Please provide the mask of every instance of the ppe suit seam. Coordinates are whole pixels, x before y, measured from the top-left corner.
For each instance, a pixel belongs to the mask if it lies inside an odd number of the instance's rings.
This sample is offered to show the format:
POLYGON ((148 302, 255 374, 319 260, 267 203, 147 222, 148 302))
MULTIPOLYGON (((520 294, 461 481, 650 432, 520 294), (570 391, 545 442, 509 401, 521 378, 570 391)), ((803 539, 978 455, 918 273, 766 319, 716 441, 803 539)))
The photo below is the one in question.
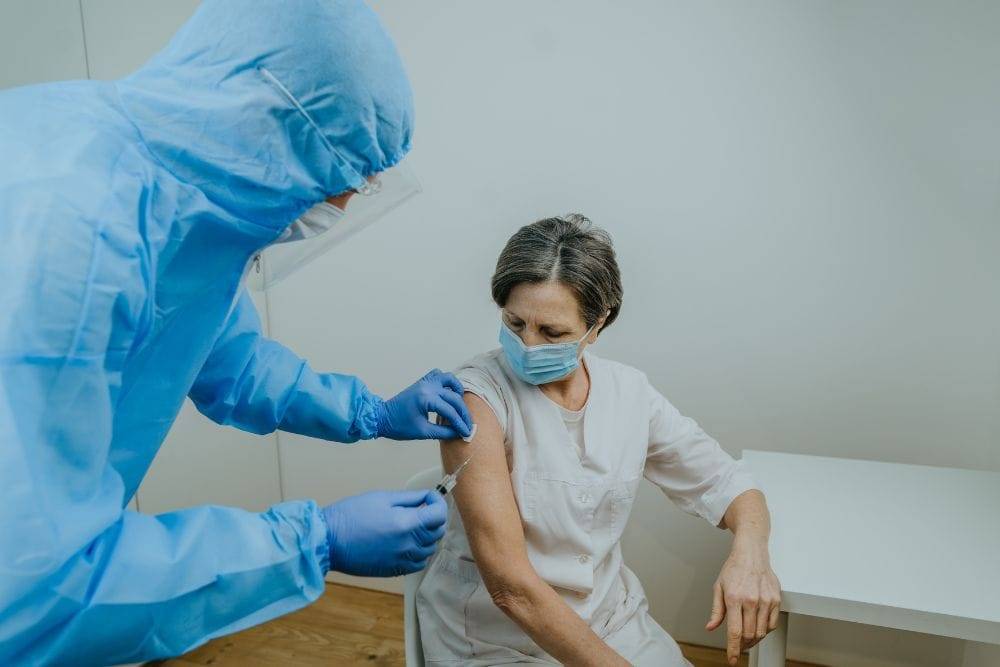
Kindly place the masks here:
POLYGON ((85 319, 90 309, 93 281, 96 275, 101 246, 97 240, 103 236, 105 223, 102 219, 99 226, 95 231, 92 242, 91 255, 86 278, 85 287, 74 330, 72 339, 66 356, 77 358, 77 351, 85 324, 85 319))

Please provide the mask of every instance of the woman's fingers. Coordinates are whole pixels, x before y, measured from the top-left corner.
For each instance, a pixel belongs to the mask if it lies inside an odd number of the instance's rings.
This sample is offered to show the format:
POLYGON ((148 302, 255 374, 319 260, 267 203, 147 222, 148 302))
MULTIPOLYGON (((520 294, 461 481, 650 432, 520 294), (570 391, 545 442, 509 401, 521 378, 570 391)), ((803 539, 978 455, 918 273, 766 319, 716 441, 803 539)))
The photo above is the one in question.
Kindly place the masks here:
POLYGON ((736 665, 740 656, 743 631, 743 623, 741 605, 738 599, 726 599, 726 614, 728 619, 727 628, 727 659, 730 665, 736 665))
POLYGON ((725 565, 713 588, 713 601, 712 610, 706 629, 710 631, 720 627, 724 618, 727 626, 727 658, 730 665, 736 665, 742 651, 758 644, 768 633, 776 628, 780 619, 780 585, 773 573, 768 570, 762 573, 740 560, 731 558, 725 565))
POLYGON ((725 617, 725 608, 721 586, 717 580, 713 587, 713 600, 710 618, 706 626, 706 630, 711 631, 715 630, 722 622, 725 617))
POLYGON ((759 600, 754 598, 748 598, 742 602, 743 629, 742 636, 742 645, 746 646, 756 638, 757 630, 756 631, 759 608, 759 600))
POLYGON ((754 643, 758 642, 765 637, 769 630, 768 627, 769 618, 771 614, 772 606, 768 600, 762 598, 758 603, 758 609, 756 621, 756 627, 754 643))

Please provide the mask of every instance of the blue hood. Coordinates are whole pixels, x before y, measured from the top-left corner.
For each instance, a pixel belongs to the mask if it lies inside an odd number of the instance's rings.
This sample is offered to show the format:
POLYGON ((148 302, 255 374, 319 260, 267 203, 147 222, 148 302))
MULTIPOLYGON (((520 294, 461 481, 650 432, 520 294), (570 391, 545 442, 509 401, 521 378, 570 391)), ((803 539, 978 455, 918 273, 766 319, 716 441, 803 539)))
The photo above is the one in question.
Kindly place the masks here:
POLYGON ((400 161, 409 150, 414 116, 411 88, 396 49, 373 12, 358 0, 290 0, 247 3, 241 0, 206 0, 161 53, 132 75, 116 83, 120 101, 150 150, 177 179, 200 189, 210 201, 236 217, 281 230, 311 204, 360 185, 368 175, 386 170, 400 161))

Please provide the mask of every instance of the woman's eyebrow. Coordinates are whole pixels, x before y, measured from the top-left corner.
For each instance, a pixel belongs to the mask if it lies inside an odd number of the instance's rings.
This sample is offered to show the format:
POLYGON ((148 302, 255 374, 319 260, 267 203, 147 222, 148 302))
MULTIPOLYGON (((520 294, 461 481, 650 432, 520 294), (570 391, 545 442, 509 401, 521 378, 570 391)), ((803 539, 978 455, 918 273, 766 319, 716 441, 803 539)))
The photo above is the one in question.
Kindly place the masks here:
MULTIPOLYGON (((547 329, 568 332, 573 330, 573 324, 557 321, 543 321, 537 325, 539 329, 547 329)), ((514 322, 523 323, 527 321, 513 313, 504 310, 504 317, 509 320, 514 322)))

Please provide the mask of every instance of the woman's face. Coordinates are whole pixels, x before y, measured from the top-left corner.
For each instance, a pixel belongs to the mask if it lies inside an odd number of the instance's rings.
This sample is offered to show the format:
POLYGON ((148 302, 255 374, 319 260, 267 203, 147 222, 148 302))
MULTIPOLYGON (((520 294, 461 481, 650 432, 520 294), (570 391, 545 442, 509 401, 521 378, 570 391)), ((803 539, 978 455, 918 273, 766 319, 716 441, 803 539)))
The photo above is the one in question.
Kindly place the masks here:
MULTIPOLYGON (((528 346, 557 343, 576 342, 586 334, 588 328, 583 318, 574 292, 563 283, 556 281, 542 283, 522 283, 512 288, 502 312, 503 322, 528 346)), ((600 321, 580 348, 596 341, 600 327, 600 321)))

